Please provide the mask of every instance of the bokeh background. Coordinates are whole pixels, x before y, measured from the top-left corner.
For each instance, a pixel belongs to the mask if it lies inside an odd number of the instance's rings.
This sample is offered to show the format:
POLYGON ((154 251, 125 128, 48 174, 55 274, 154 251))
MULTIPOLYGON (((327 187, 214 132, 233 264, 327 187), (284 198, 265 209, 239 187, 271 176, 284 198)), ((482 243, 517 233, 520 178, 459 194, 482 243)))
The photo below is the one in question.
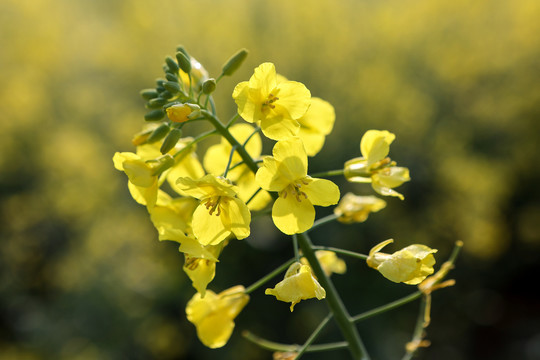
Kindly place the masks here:
MULTIPOLYGON (((243 329, 275 341, 302 343, 325 314, 324 302, 308 301, 299 304, 291 316, 288 306, 258 292, 237 320, 237 328, 227 347, 215 351, 200 345, 193 326, 185 319, 184 306, 195 292, 182 271, 183 260, 174 243, 159 243, 145 210, 129 197, 125 176, 111 166, 114 151, 132 151, 131 136, 142 128, 145 109, 137 91, 153 86, 165 58, 181 43, 216 78, 224 61, 243 46, 251 51, 244 65, 233 77, 222 80, 215 95, 220 115, 226 119, 236 111, 230 96, 235 83, 246 80, 258 64, 272 60, 281 74, 306 84, 313 94, 333 103, 338 119, 323 151, 309 163, 312 172, 338 168, 347 159, 358 156, 360 136, 368 129, 388 129, 397 135, 390 154, 399 164, 411 168, 412 181, 399 188, 407 200, 388 199, 388 207, 358 226, 328 225, 313 235, 314 242, 364 252, 383 239, 394 238, 399 247, 421 242, 439 249, 438 262, 444 261, 458 238, 466 243, 452 276, 458 285, 434 293, 432 323, 427 332, 432 346, 420 352, 420 359, 540 359, 540 301, 534 296, 538 286, 540 223, 538 147, 540 128, 540 4, 537 0, 408 0, 226 1, 1 0, 0 5, 0 359, 268 359, 272 356, 240 337, 243 329)), ((268 220, 254 222, 251 238, 226 248, 211 287, 216 292, 237 284, 248 285, 292 255, 290 240, 273 230, 268 220)), ((361 263, 346 258, 350 273, 333 277, 351 313, 356 314, 414 291, 413 287, 390 283, 361 263)), ((358 324, 373 359, 398 359, 413 330, 418 303, 358 324)), ((342 192, 370 193, 369 187, 342 183, 342 192)), ((332 326, 322 334, 321 341, 339 341, 332 326)), ((306 359, 326 359, 330 354, 306 356, 306 359)), ((320 217, 331 210, 320 209, 320 217)), ((334 354, 346 358, 346 351, 334 354)))

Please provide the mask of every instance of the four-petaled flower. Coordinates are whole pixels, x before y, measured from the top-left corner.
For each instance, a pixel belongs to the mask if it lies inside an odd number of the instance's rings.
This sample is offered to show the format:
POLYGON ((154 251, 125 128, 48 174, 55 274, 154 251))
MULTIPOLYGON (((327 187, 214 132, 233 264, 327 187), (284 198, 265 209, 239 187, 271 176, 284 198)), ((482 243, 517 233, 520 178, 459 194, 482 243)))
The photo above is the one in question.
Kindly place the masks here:
POLYGON ((371 183, 374 190, 381 195, 398 197, 403 200, 403 195, 392 189, 410 180, 409 171, 406 167, 397 167, 395 162, 391 161, 387 156, 389 152, 389 147, 395 138, 395 135, 387 131, 369 130, 364 135, 361 140, 360 146, 362 157, 349 160, 345 164, 344 173, 348 181, 355 182, 371 183))
POLYGON ((310 105, 310 92, 302 83, 291 81, 278 82, 274 63, 264 63, 255 69, 254 73, 250 80, 239 83, 235 88, 232 95, 238 107, 238 114, 246 121, 259 124, 264 134, 271 139, 278 140, 290 138, 298 133, 300 126, 298 119, 304 116, 310 105))
POLYGON ((286 234, 290 235, 307 231, 313 224, 315 216, 315 210, 313 205, 326 206, 336 204, 339 199, 339 188, 330 180, 313 178, 307 175, 307 156, 303 144, 299 138, 294 138, 277 142, 273 149, 273 157, 264 157, 263 166, 256 172, 256 180, 261 189, 278 192, 279 196, 274 203, 272 210, 272 216, 275 226, 286 234))
POLYGON ((432 249, 427 246, 419 244, 410 245, 392 254, 381 253, 380 250, 387 245, 394 241, 390 239, 377 245, 370 250, 367 262, 368 266, 378 270, 383 276, 392 281, 397 283, 401 282, 411 285, 416 285, 423 281, 426 277, 434 272, 433 267, 435 263, 435 259, 432 254, 437 252, 437 249, 432 249))
POLYGON ((197 180, 185 177, 178 178, 177 183, 178 187, 185 193, 200 200, 200 203, 193 213, 192 227, 193 233, 200 243, 204 245, 216 245, 223 241, 232 234, 238 239, 246 238, 250 233, 250 227, 251 215, 245 203, 236 197, 237 193, 236 187, 223 178, 211 175, 207 175, 197 180))

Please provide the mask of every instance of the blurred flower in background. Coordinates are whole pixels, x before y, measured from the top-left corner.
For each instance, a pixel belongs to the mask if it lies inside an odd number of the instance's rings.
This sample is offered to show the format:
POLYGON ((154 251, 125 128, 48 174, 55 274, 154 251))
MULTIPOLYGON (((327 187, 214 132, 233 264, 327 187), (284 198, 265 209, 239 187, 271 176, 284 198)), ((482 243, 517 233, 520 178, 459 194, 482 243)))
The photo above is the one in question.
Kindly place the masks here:
MULTIPOLYGON (((302 3, 276 0, 271 3, 242 0, 165 1, 158 4, 142 0, 77 2, 71 1, 5 0, 0 3, 0 102, 2 110, 0 152, 0 358, 13 359, 219 358, 231 359, 241 351, 245 359, 259 359, 261 352, 234 334, 226 349, 206 350, 195 340, 192 325, 183 317, 184 306, 195 293, 182 270, 183 258, 174 243, 159 243, 143 206, 135 207, 125 186, 125 177, 110 165, 115 149, 134 149, 127 140, 139 129, 145 111, 138 90, 149 87, 160 72, 162 59, 180 42, 215 75, 225 59, 239 47, 251 50, 244 66, 230 79, 222 79, 214 94, 220 109, 234 113, 237 107, 230 97, 235 84, 250 77, 253 67, 267 60, 276 64, 280 72, 305 84, 311 92, 333 104, 336 114, 335 126, 316 159, 327 168, 339 167, 353 154, 357 154, 360 135, 370 128, 385 128, 400 140, 392 144, 392 154, 400 154, 400 164, 410 169, 412 180, 399 188, 407 200, 387 199, 386 212, 371 214, 369 220, 344 229, 335 224, 316 238, 330 247, 350 240, 348 247, 364 253, 390 234, 439 249, 442 258, 456 239, 464 240, 464 255, 456 267, 454 293, 435 300, 430 335, 432 346, 421 354, 426 359, 510 358, 537 359, 540 351, 539 310, 531 292, 532 276, 539 267, 540 230, 539 175, 537 163, 540 107, 540 21, 540 4, 537 0, 499 1, 345 1, 315 0, 306 8, 302 3)), ((224 260, 214 282, 220 292, 237 283, 247 285, 263 273, 261 241, 278 264, 286 258, 280 251, 288 246, 278 233, 254 233, 245 241, 230 245, 242 260, 224 260), (244 266, 253 266, 253 274, 245 275, 244 266)), ((306 331, 293 321, 281 323, 289 311, 263 301, 257 306, 254 300, 235 321, 237 327, 252 326, 279 342, 281 333, 301 337, 306 331)), ((391 315, 359 327, 374 358, 397 358, 404 349, 388 347, 378 336, 392 324, 392 336, 405 341, 416 316, 413 311, 400 317, 391 315)), ((389 289, 368 268, 349 266, 347 271, 358 273, 358 281, 372 281, 390 301, 406 293, 406 288, 389 289)), ((382 300, 348 290, 359 312, 382 300)), ((369 187, 343 182, 342 186, 359 195, 371 195, 369 187)), ((302 311, 322 311, 315 302, 294 312, 303 317, 302 311)))

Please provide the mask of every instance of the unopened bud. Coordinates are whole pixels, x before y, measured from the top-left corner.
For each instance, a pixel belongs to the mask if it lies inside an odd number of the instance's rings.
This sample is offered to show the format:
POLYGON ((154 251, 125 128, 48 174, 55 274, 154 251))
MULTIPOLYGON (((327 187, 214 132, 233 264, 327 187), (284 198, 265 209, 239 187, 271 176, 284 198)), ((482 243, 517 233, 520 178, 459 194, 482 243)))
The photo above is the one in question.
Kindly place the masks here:
POLYGON ((189 57, 188 57, 182 52, 177 52, 176 55, 180 69, 186 73, 187 74, 189 74, 191 71, 191 63, 189 57))
POLYGON ((179 67, 175 60, 172 57, 168 56, 165 59, 166 63, 168 67, 171 71, 172 73, 176 73, 179 71, 179 67))
POLYGON ((158 98, 150 99, 147 103, 147 108, 154 109, 160 108, 167 103, 167 101, 166 99, 161 97, 156 97, 158 98))
POLYGON ((191 57, 185 48, 181 45, 179 45, 178 47, 177 45, 176 51, 179 52, 183 53, 186 57, 186 58, 190 59, 191 57))
POLYGON ((212 93, 215 89, 216 87, 216 83, 215 79, 211 78, 210 78, 203 83, 202 87, 202 91, 204 94, 208 94, 212 93))
POLYGON ((222 74, 227 76, 231 76, 240 66, 248 55, 248 51, 245 49, 241 49, 228 60, 225 64, 222 69, 222 74))
POLYGON ((147 140, 147 143, 153 143, 158 141, 165 137, 169 132, 170 129, 168 124, 162 124, 162 125, 156 128, 152 133, 147 140))
POLYGON ((158 97, 158 92, 154 89, 145 89, 140 91, 140 94, 143 99, 148 100, 158 97))
POLYGON ((175 94, 181 91, 181 89, 178 83, 177 82, 169 81, 167 82, 165 82, 163 86, 164 86, 166 90, 170 92, 171 94, 175 94))
POLYGON ((170 106, 166 109, 167 115, 172 122, 181 123, 182 123, 188 120, 188 116, 190 115, 192 111, 191 107, 187 104, 178 104, 170 106))
POLYGON ((144 117, 146 121, 157 121, 162 119, 165 115, 165 111, 164 111, 161 109, 156 109, 146 113, 144 117))
POLYGON ((178 78, 175 74, 169 73, 166 74, 166 79, 169 81, 178 82, 178 78))
POLYGON ((154 160, 150 160, 145 162, 152 168, 152 175, 157 176, 166 170, 173 166, 174 166, 175 162, 174 158, 169 154, 166 154, 154 160))
POLYGON ((164 154, 168 153, 169 151, 175 147, 179 139, 181 138, 182 134, 182 130, 180 129, 172 129, 167 136, 163 142, 163 143, 160 149, 161 153, 164 154))

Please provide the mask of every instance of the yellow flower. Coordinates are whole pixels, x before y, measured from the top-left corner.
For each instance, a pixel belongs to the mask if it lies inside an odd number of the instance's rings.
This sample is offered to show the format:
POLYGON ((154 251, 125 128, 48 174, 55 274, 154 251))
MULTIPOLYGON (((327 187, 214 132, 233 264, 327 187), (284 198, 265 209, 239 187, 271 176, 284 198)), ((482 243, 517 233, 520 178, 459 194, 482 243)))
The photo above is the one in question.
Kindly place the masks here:
POLYGON ((367 265, 377 270, 386 278, 394 282, 401 282, 411 285, 416 285, 423 281, 426 277, 434 272, 433 267, 435 263, 435 259, 432 254, 437 252, 437 249, 432 249, 424 245, 414 244, 400 250, 392 254, 379 253, 379 251, 394 240, 390 239, 377 245, 370 250, 367 265))
POLYGON ((237 193, 237 188, 225 179, 211 175, 207 175, 197 180, 185 177, 178 178, 177 183, 180 189, 188 195, 199 199, 200 203, 194 212, 193 216, 192 225, 193 233, 201 244, 206 245, 216 245, 223 241, 232 234, 238 239, 246 238, 250 233, 250 227, 251 215, 245 203, 236 197, 237 193))
MULTIPOLYGON (((223 174, 227 165, 232 147, 226 139, 222 138, 220 144, 213 145, 206 151, 203 162, 206 170, 210 173, 217 176, 223 174)), ((246 164, 241 164, 230 170, 226 177, 237 184, 238 188, 238 196, 241 200, 246 201, 260 188, 255 181, 255 175, 246 164)), ((251 136, 245 148, 249 155, 254 159, 260 158, 262 148, 262 142, 259 134, 252 135, 255 129, 250 124, 234 124, 229 130, 231 134, 242 144, 251 136)), ((271 199, 270 195, 266 191, 262 190, 252 199, 248 205, 249 210, 259 210, 265 207, 271 199)), ((239 163, 243 160, 238 153, 234 152, 230 166, 239 163)))
POLYGON ((333 128, 335 120, 335 111, 333 106, 328 102, 316 97, 311 97, 311 105, 305 115, 298 120, 301 126, 298 135, 303 142, 308 156, 315 156, 323 147, 325 140, 325 136, 331 132, 333 128))
POLYGON ((186 104, 177 104, 167 108, 166 110, 168 118, 173 122, 180 123, 185 122, 190 119, 187 117, 190 115, 192 111, 191 107, 186 104))
POLYGON ((266 190, 279 192, 279 196, 273 205, 272 216, 275 225, 286 234, 302 233, 309 229, 313 224, 315 216, 315 210, 313 205, 326 206, 336 204, 339 199, 339 188, 332 182, 328 180, 312 178, 307 175, 307 156, 302 141, 298 138, 276 142, 273 150, 273 157, 264 157, 263 166, 256 172, 256 180, 260 187, 266 190))
POLYGON ((259 124, 265 136, 275 140, 286 139, 296 135, 299 131, 300 125, 297 120, 303 116, 309 108, 311 95, 309 91, 302 83, 291 81, 278 82, 274 63, 264 63, 255 69, 254 73, 250 80, 239 83, 235 88, 232 95, 238 107, 238 113, 246 121, 259 124))
POLYGON ((129 152, 117 152, 113 157, 113 162, 116 169, 125 172, 129 179, 128 186, 133 198, 138 202, 150 208, 154 206, 157 200, 158 190, 159 186, 158 181, 158 177, 162 169, 170 167, 174 161, 170 155, 165 155, 153 160, 146 160, 136 154, 129 152))
MULTIPOLYGON (((333 273, 344 274, 346 271, 346 265, 345 261, 337 257, 335 253, 331 251, 321 250, 317 250, 315 254, 323 270, 328 277, 333 273)), ((310 265, 306 258, 302 257, 300 260, 303 265, 310 265)))
POLYGON ((196 293, 188 303, 186 309, 187 319, 196 326, 198 337, 205 346, 212 348, 219 348, 225 345, 231 336, 235 325, 234 320, 249 301, 249 296, 245 294, 243 286, 236 286, 217 294, 207 289, 206 295, 203 299, 200 294, 196 293))
POLYGON ((394 196, 403 200, 403 195, 392 189, 410 180, 409 171, 406 167, 395 167, 396 163, 390 160, 387 156, 389 152, 389 147, 395 138, 395 135, 387 131, 369 130, 362 137, 360 146, 362 157, 352 159, 346 162, 344 172, 348 181, 357 182, 371 183, 374 190, 378 193, 385 196, 394 196))
POLYGON ((340 201, 338 205, 334 210, 334 214, 338 216, 338 221, 345 223, 364 222, 368 217, 371 212, 378 212, 387 206, 385 201, 374 196, 358 196, 352 193, 347 193, 340 201))
POLYGON ((294 310, 294 306, 302 300, 310 299, 315 297, 320 300, 326 297, 325 289, 320 285, 313 275, 310 267, 297 262, 291 265, 287 271, 283 280, 277 284, 274 289, 266 289, 265 294, 275 296, 278 301, 291 302, 290 308, 291 312, 294 310))
POLYGON ((201 298, 205 298, 207 285, 214 279, 216 267, 217 258, 221 252, 224 246, 224 241, 218 245, 211 245, 205 246, 205 250, 211 254, 213 259, 195 257, 185 253, 185 260, 183 268, 184 271, 188 276, 192 282, 193 286, 201 296, 201 298))

